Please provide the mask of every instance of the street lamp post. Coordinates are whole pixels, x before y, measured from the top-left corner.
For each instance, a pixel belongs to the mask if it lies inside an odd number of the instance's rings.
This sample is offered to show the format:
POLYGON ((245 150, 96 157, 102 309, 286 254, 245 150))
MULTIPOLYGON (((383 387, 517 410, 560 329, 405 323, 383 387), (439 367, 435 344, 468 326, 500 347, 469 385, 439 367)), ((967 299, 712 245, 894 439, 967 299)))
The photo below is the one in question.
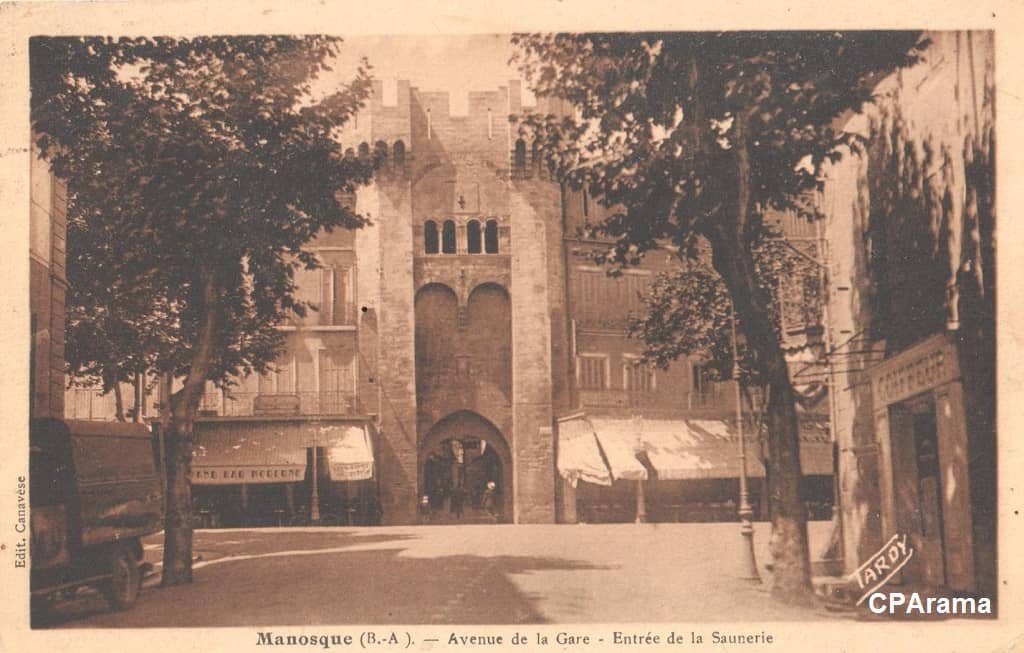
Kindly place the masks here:
POLYGON ((314 524, 318 524, 321 518, 320 513, 318 483, 318 452, 317 447, 318 443, 315 439, 312 451, 312 463, 311 482, 312 484, 310 502, 310 521, 314 524))
POLYGON ((740 383, 740 366, 737 343, 735 309, 733 308, 731 315, 731 327, 733 362, 733 376, 736 398, 736 420, 739 443, 739 460, 740 464, 739 485, 739 500, 738 513, 743 547, 740 574, 740 578, 756 582, 760 582, 754 549, 752 518, 753 513, 749 500, 746 463, 747 457, 743 423, 742 402, 740 383))

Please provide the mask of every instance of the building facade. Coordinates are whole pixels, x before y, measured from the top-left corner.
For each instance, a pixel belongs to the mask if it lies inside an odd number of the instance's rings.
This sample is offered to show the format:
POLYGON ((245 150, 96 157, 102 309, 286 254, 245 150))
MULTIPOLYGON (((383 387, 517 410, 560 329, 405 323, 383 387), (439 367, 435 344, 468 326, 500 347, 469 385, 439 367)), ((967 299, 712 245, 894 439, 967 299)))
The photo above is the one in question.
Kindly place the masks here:
POLYGON ((64 417, 65 384, 64 365, 65 301, 67 286, 65 263, 66 259, 66 218, 67 196, 66 185, 51 173, 48 161, 34 148, 31 153, 30 184, 30 307, 31 314, 30 413, 31 418, 64 417))
MULTIPOLYGON (((640 297, 655 274, 673 268, 669 254, 650 255, 641 266, 614 278, 592 263, 591 252, 607 245, 583 237, 582 226, 602 219, 605 210, 585 195, 555 183, 530 144, 521 140, 507 117, 527 110, 558 112, 558 106, 522 107, 518 81, 493 91, 470 94, 468 116, 452 116, 447 93, 424 92, 399 81, 395 105, 384 105, 381 84, 342 138, 350 156, 375 156, 383 162, 372 184, 349 199, 372 223, 359 230, 324 233, 307 246, 320 257, 322 269, 298 272, 299 294, 320 309, 283 327, 289 341, 272 374, 243 380, 227 391, 209 387, 197 426, 193 479, 198 511, 215 523, 237 522, 257 510, 263 523, 288 523, 308 517, 317 503, 320 521, 397 524, 490 521, 529 523, 587 520, 734 518, 738 472, 734 385, 715 381, 697 361, 680 360, 664 371, 641 363, 641 342, 627 337, 628 318, 642 309, 640 297), (716 505, 719 514, 690 515, 687 506, 700 501, 716 505), (606 470, 578 485, 580 465, 606 470), (584 435, 562 447, 563 432, 584 435)), ((826 429, 812 429, 805 472, 830 485, 831 467, 826 429)), ((752 477, 765 475, 754 451, 749 466, 752 477)))
POLYGON ((862 152, 848 152, 827 174, 820 200, 828 246, 828 308, 839 464, 839 511, 842 517, 844 572, 852 572, 894 534, 907 534, 916 553, 902 574, 903 581, 993 596, 996 588, 996 495, 994 263, 994 50, 992 32, 935 32, 921 62, 879 82, 875 101, 863 115, 842 119, 836 127, 865 136, 868 147, 862 152))

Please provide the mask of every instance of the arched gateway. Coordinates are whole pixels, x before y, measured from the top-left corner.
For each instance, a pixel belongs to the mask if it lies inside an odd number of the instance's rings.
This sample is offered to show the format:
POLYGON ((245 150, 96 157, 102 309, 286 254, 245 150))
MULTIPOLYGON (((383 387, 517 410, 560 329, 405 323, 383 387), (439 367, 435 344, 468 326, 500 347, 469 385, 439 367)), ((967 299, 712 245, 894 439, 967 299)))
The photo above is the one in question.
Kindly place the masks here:
POLYGON ((428 432, 419 446, 419 473, 420 521, 439 524, 504 522, 511 521, 513 472, 510 450, 500 431, 487 419, 471 411, 459 411, 439 420, 428 432))

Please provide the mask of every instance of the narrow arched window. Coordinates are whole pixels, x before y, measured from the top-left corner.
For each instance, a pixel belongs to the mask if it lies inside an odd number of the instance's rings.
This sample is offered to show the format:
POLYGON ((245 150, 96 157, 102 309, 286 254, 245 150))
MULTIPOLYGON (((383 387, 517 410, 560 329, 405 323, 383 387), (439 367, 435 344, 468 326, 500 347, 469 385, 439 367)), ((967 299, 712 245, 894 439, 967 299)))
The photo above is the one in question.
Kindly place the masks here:
POLYGON ((484 240, 485 252, 489 254, 494 254, 498 253, 498 225, 496 220, 488 220, 485 227, 484 240))
POLYGON ((451 220, 446 220, 443 224, 441 250, 443 254, 452 254, 456 253, 456 230, 455 223, 451 220))
POLYGON ((388 155, 388 146, 384 141, 380 140, 374 144, 374 162, 379 165, 386 162, 388 155))
POLYGON ((526 145, 524 140, 521 138, 516 140, 515 144, 513 165, 515 172, 520 173, 524 172, 526 164, 526 145))
POLYGON ((534 139, 531 149, 531 166, 535 171, 540 172, 541 168, 541 156, 542 154, 539 139, 534 139))
POLYGON ((467 245, 467 250, 469 254, 480 254, 482 251, 481 226, 479 221, 475 220, 470 220, 466 227, 467 245))
POLYGON ((362 142, 358 147, 359 157, 364 159, 369 157, 370 153, 370 145, 366 142, 362 142))
POLYGON ((394 144, 392 149, 395 165, 403 165, 405 161, 405 146, 403 140, 397 140, 394 144))
POLYGON ((431 220, 427 220, 424 226, 424 250, 426 254, 437 254, 439 250, 438 231, 437 224, 431 220))

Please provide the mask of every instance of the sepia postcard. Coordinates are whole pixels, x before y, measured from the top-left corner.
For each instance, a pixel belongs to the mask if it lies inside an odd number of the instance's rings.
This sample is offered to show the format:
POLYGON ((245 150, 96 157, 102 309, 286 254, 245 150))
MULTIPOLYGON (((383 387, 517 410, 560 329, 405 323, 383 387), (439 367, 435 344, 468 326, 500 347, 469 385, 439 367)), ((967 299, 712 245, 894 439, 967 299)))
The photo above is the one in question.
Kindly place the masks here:
POLYGON ((1023 636, 1018 570, 1020 368, 1017 261, 1023 243, 1013 227, 1024 81, 1016 68, 1021 7, 1009 2, 887 4, 526 2, 504 5, 319 2, 33 2, 1 4, 0 202, 6 207, 0 385, 9 430, 0 464, 0 651, 59 650, 698 651, 1016 650, 1023 636))

